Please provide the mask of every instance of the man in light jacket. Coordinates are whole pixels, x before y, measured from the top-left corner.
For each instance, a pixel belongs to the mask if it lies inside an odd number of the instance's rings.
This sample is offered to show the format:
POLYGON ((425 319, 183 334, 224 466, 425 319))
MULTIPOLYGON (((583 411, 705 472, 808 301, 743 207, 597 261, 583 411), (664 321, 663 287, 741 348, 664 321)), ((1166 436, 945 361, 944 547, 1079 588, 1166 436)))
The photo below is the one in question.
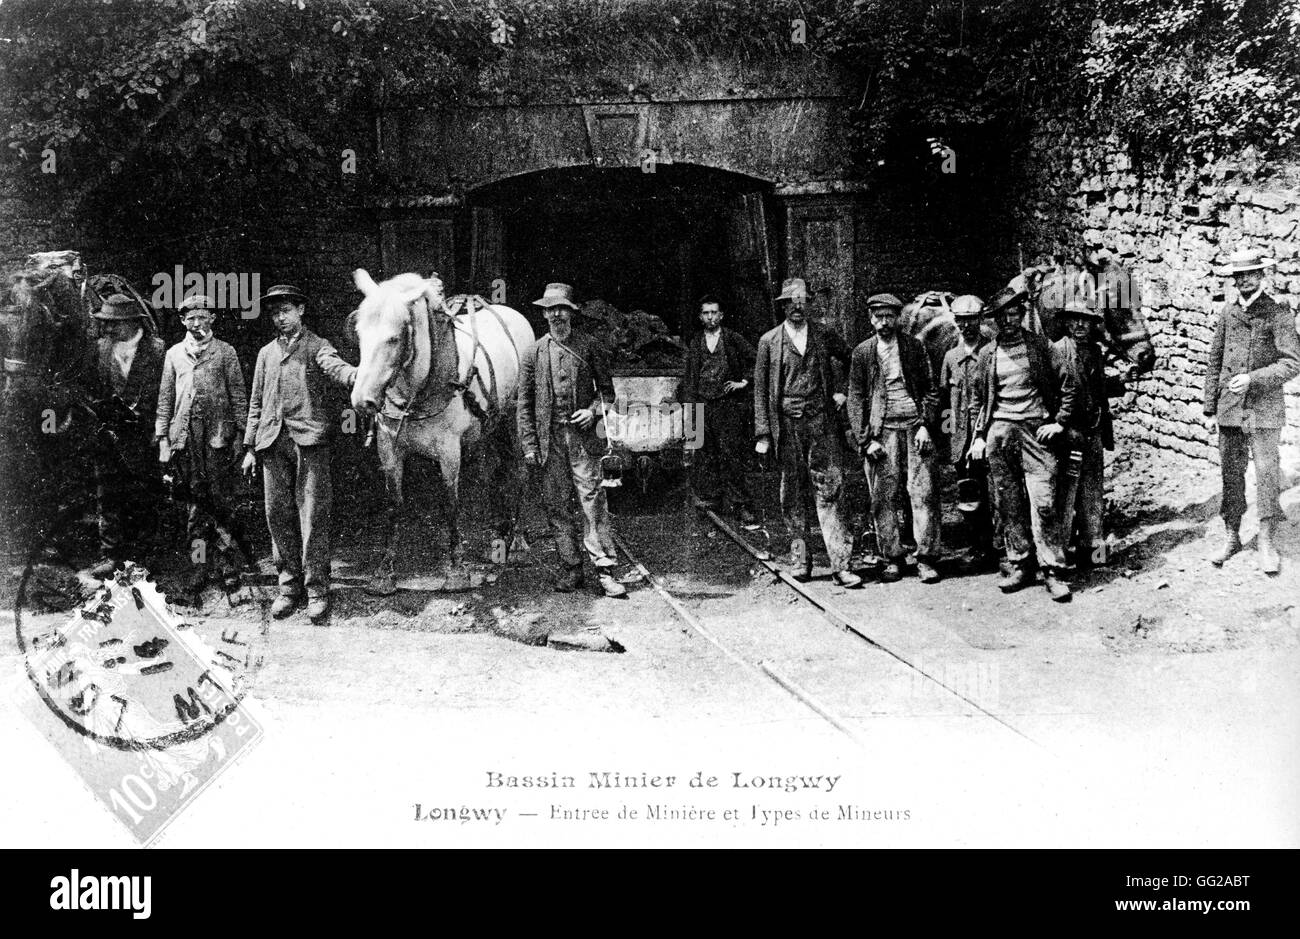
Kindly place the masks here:
POLYGON ((234 520, 232 483, 239 446, 244 434, 248 406, 242 370, 234 347, 214 336, 215 305, 209 296, 195 295, 183 301, 178 310, 187 333, 182 341, 169 348, 165 355, 154 431, 161 463, 169 465, 187 490, 186 550, 194 567, 187 586, 194 592, 202 588, 213 570, 228 592, 238 590, 240 565, 236 551, 245 551, 248 542, 234 520))
POLYGON ((333 416, 328 412, 326 393, 330 383, 350 389, 358 369, 342 359, 330 343, 301 325, 307 297, 295 287, 286 284, 273 286, 259 301, 261 309, 269 313, 279 335, 260 350, 256 363, 244 440, 243 472, 252 477, 259 456, 262 462, 266 514, 281 593, 272 606, 271 615, 281 619, 291 614, 306 598, 308 617, 316 625, 326 624, 329 612, 330 532, 332 505, 329 434, 333 416))

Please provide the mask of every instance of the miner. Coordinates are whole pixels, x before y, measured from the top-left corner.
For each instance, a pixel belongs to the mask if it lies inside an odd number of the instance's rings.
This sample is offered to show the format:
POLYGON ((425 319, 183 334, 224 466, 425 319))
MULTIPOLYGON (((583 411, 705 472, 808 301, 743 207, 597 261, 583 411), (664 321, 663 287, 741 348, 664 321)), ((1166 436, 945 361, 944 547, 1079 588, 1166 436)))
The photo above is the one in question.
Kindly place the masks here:
POLYGON ((910 494, 918 576, 923 583, 935 583, 940 579, 936 566, 940 553, 942 512, 939 500, 934 438, 938 431, 939 397, 927 352, 919 340, 899 331, 898 323, 903 304, 895 295, 885 293, 869 297, 867 304, 875 334, 858 345, 851 355, 848 399, 850 426, 857 443, 870 490, 871 510, 880 553, 885 560, 881 580, 899 581, 906 554, 899 536, 898 502, 903 493, 910 494))
POLYGON ((1280 504, 1280 433, 1286 419, 1283 385, 1300 373, 1300 342, 1293 313, 1267 293, 1264 272, 1276 262, 1257 250, 1241 250, 1231 255, 1223 272, 1232 277, 1238 298, 1224 307, 1215 326, 1204 386, 1204 414, 1218 428, 1222 488, 1221 513, 1225 528, 1223 544, 1209 557, 1216 567, 1241 550, 1240 525, 1246 508, 1245 475, 1248 460, 1254 460, 1259 523, 1258 560, 1262 572, 1275 575, 1281 570, 1276 541, 1279 527, 1284 517, 1280 504))
POLYGON ((691 485, 697 506, 711 506, 724 499, 743 524, 754 521, 753 502, 746 480, 747 470, 746 460, 749 414, 749 381, 752 376, 755 357, 754 347, 738 333, 723 325, 724 313, 719 298, 706 294, 699 300, 699 319, 703 329, 692 337, 687 347, 680 399, 687 404, 699 404, 703 407, 704 430, 702 445, 694 452, 691 470, 691 485))
POLYGON ((958 332, 957 343, 944 355, 939 378, 939 391, 947 396, 951 431, 949 452, 957 481, 958 510, 962 518, 976 565, 981 567, 995 565, 998 559, 1000 538, 996 531, 991 505, 987 461, 971 459, 970 454, 982 401, 976 380, 978 355, 990 340, 983 327, 984 303, 979 297, 969 294, 956 297, 950 307, 958 332))
POLYGON ((796 568, 795 577, 810 578, 813 560, 807 543, 810 533, 806 505, 807 490, 812 488, 820 529, 829 557, 833 580, 842 587, 859 587, 863 581, 848 569, 852 546, 844 488, 843 459, 843 419, 841 411, 847 399, 843 389, 850 352, 839 334, 808 318, 806 283, 800 278, 788 278, 776 300, 784 315, 784 322, 765 333, 758 343, 754 376, 755 450, 762 455, 774 450, 781 470, 780 501, 791 542, 785 564, 796 568))
POLYGON ((101 559, 86 571, 94 577, 105 577, 120 563, 130 559, 144 563, 138 555, 157 532, 157 510, 161 495, 161 478, 151 442, 165 348, 163 342, 145 329, 147 313, 138 302, 123 294, 113 294, 93 316, 103 324, 106 335, 98 340, 94 373, 91 377, 92 392, 103 431, 95 457, 95 482, 101 559))
POLYGON ((987 459, 1008 563, 999 587, 1004 592, 1014 592, 1033 582, 1032 567, 1035 557, 1052 600, 1063 603, 1071 598, 1070 587, 1060 578, 1065 559, 1055 501, 1059 451, 1066 425, 1071 421, 1076 395, 1073 376, 1063 365, 1053 346, 1041 335, 1026 331, 1022 325, 1028 294, 1020 287, 1007 287, 990 301, 987 312, 997 317, 998 336, 978 353, 977 370, 982 404, 970 453, 972 459, 987 459))
POLYGON ((1055 344, 1055 352, 1073 376, 1076 390, 1075 404, 1066 427, 1066 443, 1057 486, 1057 508, 1063 545, 1068 546, 1077 520, 1079 534, 1077 563, 1084 567, 1107 562, 1103 527, 1104 451, 1115 449, 1103 353, 1099 342, 1104 320, 1101 310, 1078 297, 1066 301, 1060 314, 1065 332, 1055 344))
POLYGON ((570 284, 550 283, 535 304, 543 309, 549 329, 523 357, 516 411, 518 431, 525 461, 542 472, 542 498, 561 564, 554 589, 567 593, 581 588, 583 580, 583 559, 578 549, 578 526, 569 506, 575 491, 581 512, 581 545, 596 571, 602 592, 609 597, 624 597, 626 590, 611 573, 618 564, 598 455, 597 421, 614 402, 614 389, 604 346, 590 335, 574 329, 573 317, 580 314, 570 284))

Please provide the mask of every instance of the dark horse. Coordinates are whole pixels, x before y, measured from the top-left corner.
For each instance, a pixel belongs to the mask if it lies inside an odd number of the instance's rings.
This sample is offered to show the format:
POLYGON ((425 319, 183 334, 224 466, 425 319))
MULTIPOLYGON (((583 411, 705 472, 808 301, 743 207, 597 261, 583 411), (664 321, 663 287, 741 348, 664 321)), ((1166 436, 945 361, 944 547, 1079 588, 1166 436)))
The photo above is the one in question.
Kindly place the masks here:
MULTIPOLYGON (((84 491, 87 467, 79 464, 90 455, 86 439, 98 432, 100 403, 91 399, 97 324, 90 314, 102 303, 102 293, 128 289, 123 280, 111 274, 86 279, 77 252, 65 251, 31 255, 23 266, 0 277, 0 355, 4 364, 0 379, 0 486, 7 549, 17 548, 39 536, 43 515, 52 514, 67 494, 62 491, 69 483, 84 491)), ((154 328, 151 316, 145 330, 154 328)))

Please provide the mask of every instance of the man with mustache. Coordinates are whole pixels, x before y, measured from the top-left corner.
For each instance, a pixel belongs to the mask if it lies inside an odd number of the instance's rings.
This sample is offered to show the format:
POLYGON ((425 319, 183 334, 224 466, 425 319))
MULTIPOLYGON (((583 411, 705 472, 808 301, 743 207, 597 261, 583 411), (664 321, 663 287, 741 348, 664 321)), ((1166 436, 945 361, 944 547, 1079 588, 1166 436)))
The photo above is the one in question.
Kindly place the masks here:
POLYGON ((887 582, 901 579, 905 553, 900 540, 897 505, 900 492, 906 490, 910 495, 917 550, 917 572, 922 583, 936 583, 940 578, 935 566, 940 552, 941 509, 935 476, 937 471, 932 431, 938 424, 938 390, 924 346, 912 336, 900 333, 898 325, 903 302, 890 293, 871 296, 867 303, 875 333, 853 350, 850 372, 848 403, 851 427, 855 435, 871 492, 871 509, 880 552, 886 562, 880 578, 887 582))
POLYGON ((833 580, 842 587, 861 587, 862 579, 848 570, 852 544, 844 495, 839 412, 846 402, 844 375, 851 354, 840 335, 807 317, 807 286, 802 278, 788 278, 776 300, 784 311, 784 322, 762 335, 757 348, 754 381, 756 453, 765 454, 774 449, 781 469, 780 503, 791 542, 786 562, 796 569, 795 578, 811 578, 812 559, 808 544, 810 533, 806 507, 806 491, 812 487, 820 529, 829 557, 833 580))
POLYGON ((583 559, 578 550, 578 527, 568 505, 575 490, 581 510, 581 545, 597 573, 602 592, 609 597, 623 597, 627 590, 611 573, 618 563, 598 458, 592 452, 597 443, 596 423, 613 402, 615 394, 604 347, 591 336, 574 330, 572 318, 579 311, 569 284, 550 283, 534 305, 543 308, 549 329, 522 358, 516 417, 520 441, 526 463, 541 470, 543 502, 560 561, 560 569, 553 585, 558 592, 573 592, 583 584, 583 559))

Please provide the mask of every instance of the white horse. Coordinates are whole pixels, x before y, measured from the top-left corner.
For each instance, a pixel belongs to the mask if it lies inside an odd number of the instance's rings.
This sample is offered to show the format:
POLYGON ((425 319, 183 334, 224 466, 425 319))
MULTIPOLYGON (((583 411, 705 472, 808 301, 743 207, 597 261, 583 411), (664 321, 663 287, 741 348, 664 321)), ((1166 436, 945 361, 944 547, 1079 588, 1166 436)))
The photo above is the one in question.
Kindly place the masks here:
POLYGON ((458 528, 460 475, 463 451, 487 441, 498 456, 492 503, 499 535, 505 537, 510 523, 506 490, 518 470, 515 455, 515 403, 521 361, 536 339, 523 315, 505 305, 481 305, 460 315, 449 316, 441 280, 435 275, 428 279, 404 273, 377 284, 365 270, 356 270, 353 281, 365 296, 352 316, 360 347, 360 363, 350 399, 354 409, 375 416, 378 453, 386 489, 388 512, 383 555, 367 589, 384 595, 395 591, 394 551, 403 505, 402 482, 406 457, 414 453, 438 464, 445 492, 452 576, 462 578, 463 547, 458 528))

